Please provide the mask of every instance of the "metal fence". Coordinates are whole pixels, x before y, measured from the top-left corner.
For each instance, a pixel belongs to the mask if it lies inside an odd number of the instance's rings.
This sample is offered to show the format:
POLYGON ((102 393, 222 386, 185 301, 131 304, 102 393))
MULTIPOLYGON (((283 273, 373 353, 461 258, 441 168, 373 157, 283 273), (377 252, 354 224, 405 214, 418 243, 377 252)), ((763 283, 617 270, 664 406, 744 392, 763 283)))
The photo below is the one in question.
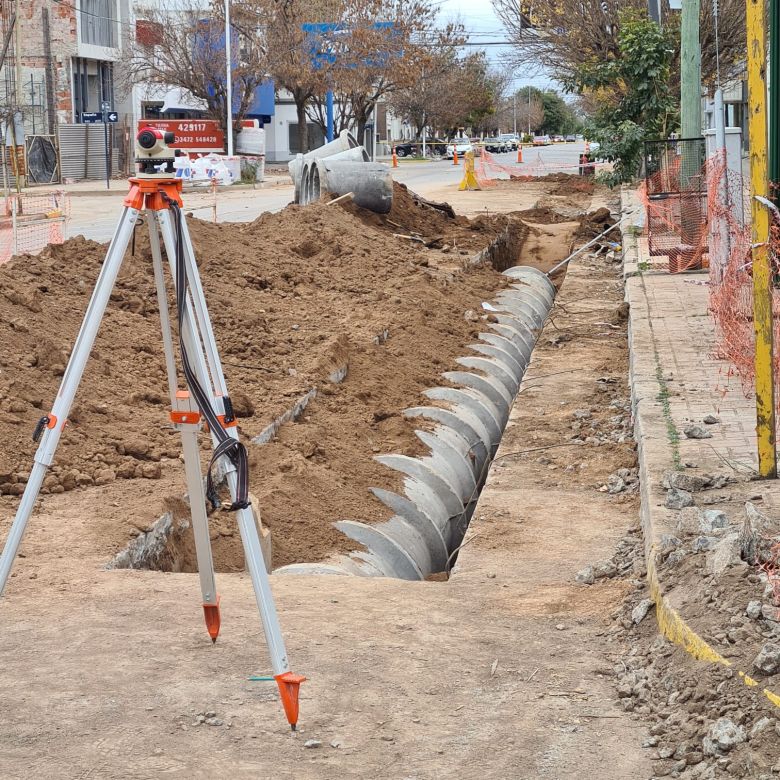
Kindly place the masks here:
POLYGON ((706 253, 707 215, 706 147, 704 138, 662 140, 645 142, 645 193, 648 203, 648 238, 650 256, 667 256, 670 271, 701 269, 706 253))

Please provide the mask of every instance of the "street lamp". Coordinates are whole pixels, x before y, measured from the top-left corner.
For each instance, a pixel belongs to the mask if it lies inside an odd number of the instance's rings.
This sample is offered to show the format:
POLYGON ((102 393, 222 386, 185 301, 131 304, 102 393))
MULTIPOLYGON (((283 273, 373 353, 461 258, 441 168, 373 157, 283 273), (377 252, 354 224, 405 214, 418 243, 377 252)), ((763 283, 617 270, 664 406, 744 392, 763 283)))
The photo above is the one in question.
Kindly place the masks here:
POLYGON ((231 41, 230 18, 230 0, 224 0, 225 14, 225 40, 226 62, 226 104, 227 122, 227 152, 228 156, 233 156, 233 127, 232 104, 232 60, 231 41))

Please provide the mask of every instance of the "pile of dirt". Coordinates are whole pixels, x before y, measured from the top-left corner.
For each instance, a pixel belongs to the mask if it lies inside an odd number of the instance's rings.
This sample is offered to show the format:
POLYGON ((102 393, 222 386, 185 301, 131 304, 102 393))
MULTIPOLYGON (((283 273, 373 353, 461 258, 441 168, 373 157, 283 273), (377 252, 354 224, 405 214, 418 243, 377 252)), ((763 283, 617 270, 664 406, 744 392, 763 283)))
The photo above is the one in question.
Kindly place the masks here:
POLYGON ((560 213, 549 207, 537 207, 516 212, 513 212, 513 216, 528 222, 540 224, 556 224, 571 221, 571 217, 560 213))
MULTIPOLYGON (((576 238, 583 239, 588 239, 597 237, 607 229, 617 222, 612 216, 610 211, 607 207, 602 207, 582 217, 580 227, 576 234, 576 238)), ((617 240, 617 233, 614 238, 617 240)))
POLYGON ((349 203, 344 203, 342 207, 359 218, 368 225, 386 230, 392 233, 423 238, 428 244, 442 248, 449 247, 455 250, 480 250, 507 227, 507 218, 503 215, 481 215, 473 219, 457 215, 447 203, 434 204, 418 195, 399 182, 393 182, 393 205, 388 215, 380 215, 349 203))
MULTIPOLYGON (((649 735, 643 744, 650 752, 655 777, 677 777, 689 780, 714 780, 721 777, 767 778, 777 771, 777 758, 780 753, 780 732, 776 728, 776 709, 762 693, 763 685, 776 689, 772 678, 753 669, 748 671, 755 681, 741 678, 741 661, 737 660, 734 667, 697 661, 682 648, 671 644, 659 634, 651 606, 646 619, 637 621, 638 616, 648 612, 649 599, 645 579, 636 579, 633 592, 612 616, 616 623, 607 632, 608 641, 619 641, 624 649, 611 670, 622 708, 647 720, 649 735)), ((696 593, 695 598, 711 616, 713 628, 705 637, 730 660, 740 657, 743 646, 760 646, 772 629, 772 620, 746 617, 743 603, 730 614, 718 603, 696 593)), ((637 525, 632 536, 627 537, 614 561, 619 569, 633 571, 638 578, 645 575, 641 535, 637 525)), ((719 582, 724 601, 740 601, 731 597, 736 577, 719 582)), ((757 585, 759 576, 748 573, 746 580, 754 577, 757 585)))
MULTIPOLYGON (((317 559, 350 545, 330 524, 341 517, 372 521, 387 518, 387 510, 368 493, 371 486, 399 489, 399 479, 371 459, 378 452, 419 452, 419 443, 400 412, 420 401, 420 390, 432 385, 485 326, 463 313, 476 310, 506 282, 492 266, 466 263, 474 253, 466 249, 433 249, 394 237, 392 227, 367 225, 366 216, 319 204, 302 208, 295 205, 242 226, 189 221, 213 323, 244 440, 254 437, 314 387, 319 395, 295 423, 284 425, 270 444, 251 447, 252 485, 274 536, 275 565, 317 559), (342 369, 349 369, 345 383, 331 382, 342 369)), ((126 479, 160 480, 160 503, 124 500, 125 523, 104 543, 107 557, 124 547, 129 537, 150 526, 183 492, 179 436, 168 424, 168 401, 148 238, 139 230, 134 255, 126 258, 44 492, 59 492, 126 479)), ((18 495, 23 491, 35 449, 30 434, 54 396, 105 253, 106 246, 76 237, 37 256, 17 257, 0 270, 0 336, 6 348, 0 357, 0 494, 18 495)), ((244 560, 231 515, 216 512, 211 521, 217 568, 240 569, 244 560)), ((458 234, 484 247, 498 230, 460 218, 453 220, 458 234)), ((438 211, 411 203, 412 214, 396 214, 407 227, 444 224, 438 211)))

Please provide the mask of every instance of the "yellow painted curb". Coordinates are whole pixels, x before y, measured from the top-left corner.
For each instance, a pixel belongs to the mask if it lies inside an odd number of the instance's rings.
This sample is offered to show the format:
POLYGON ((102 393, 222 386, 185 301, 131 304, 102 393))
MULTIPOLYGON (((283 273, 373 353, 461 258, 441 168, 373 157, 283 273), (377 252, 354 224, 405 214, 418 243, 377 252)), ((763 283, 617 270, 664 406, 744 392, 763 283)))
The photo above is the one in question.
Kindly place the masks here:
MULTIPOLYGON (((697 660, 721 664, 727 667, 732 667, 733 663, 718 653, 688 625, 676 609, 669 604, 667 598, 662 594, 655 564, 655 544, 649 554, 647 573, 650 595, 656 606, 656 617, 659 628, 664 637, 682 648, 697 660)), ((761 692, 771 703, 780 709, 780 696, 765 687, 761 692)), ((736 670, 741 680, 750 688, 758 687, 758 682, 743 671, 736 670)))

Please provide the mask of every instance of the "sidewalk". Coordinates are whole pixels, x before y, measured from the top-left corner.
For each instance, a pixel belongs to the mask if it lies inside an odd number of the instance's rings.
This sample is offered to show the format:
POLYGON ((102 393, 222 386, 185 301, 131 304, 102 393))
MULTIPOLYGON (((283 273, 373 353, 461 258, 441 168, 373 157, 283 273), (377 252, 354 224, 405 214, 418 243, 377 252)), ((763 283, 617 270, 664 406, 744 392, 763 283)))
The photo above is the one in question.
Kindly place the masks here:
MULTIPOLYGON (((128 180, 124 178, 112 178, 107 189, 105 180, 88 180, 65 184, 59 184, 30 186, 23 188, 22 193, 30 195, 40 195, 50 191, 66 192, 73 197, 80 197, 100 195, 117 196, 125 196, 128 188, 128 180)), ((238 183, 228 186, 221 186, 217 188, 219 192, 260 189, 291 185, 291 180, 289 174, 270 174, 265 176, 264 180, 253 185, 249 183, 238 183)), ((198 186, 185 185, 184 192, 189 193, 211 193, 209 185, 198 186)))
POLYGON ((772 691, 780 686, 754 669, 753 661, 767 639, 777 639, 777 622, 746 617, 745 610, 749 600, 763 600, 772 609, 757 568, 740 560, 740 538, 748 500, 762 514, 775 519, 780 501, 780 481, 756 481, 755 400, 752 392, 745 393, 737 375, 730 377, 730 365, 716 358, 716 325, 708 311, 708 275, 704 272, 671 275, 650 264, 646 242, 629 228, 637 222, 637 202, 632 193, 623 193, 626 299, 630 307, 631 390, 642 487, 642 515, 649 583, 662 633, 698 659, 732 666, 748 686, 780 706, 772 691), (694 424, 706 438, 689 438, 684 431, 694 424), (713 529, 714 509, 722 512, 713 529))

